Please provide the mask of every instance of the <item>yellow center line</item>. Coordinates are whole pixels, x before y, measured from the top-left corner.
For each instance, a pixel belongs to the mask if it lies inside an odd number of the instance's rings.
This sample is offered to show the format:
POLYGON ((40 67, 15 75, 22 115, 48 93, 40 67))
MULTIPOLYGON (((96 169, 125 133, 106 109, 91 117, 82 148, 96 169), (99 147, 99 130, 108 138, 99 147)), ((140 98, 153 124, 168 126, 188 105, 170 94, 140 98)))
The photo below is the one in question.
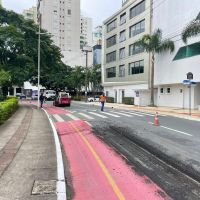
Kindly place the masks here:
POLYGON ((119 200, 125 200, 125 197, 124 196, 117 185, 112 177, 109 172, 105 165, 101 159, 98 155, 95 150, 89 142, 82 133, 76 126, 74 126, 72 122, 70 122, 71 126, 75 129, 89 149, 98 163, 100 167, 105 175, 112 188, 117 196, 119 200))

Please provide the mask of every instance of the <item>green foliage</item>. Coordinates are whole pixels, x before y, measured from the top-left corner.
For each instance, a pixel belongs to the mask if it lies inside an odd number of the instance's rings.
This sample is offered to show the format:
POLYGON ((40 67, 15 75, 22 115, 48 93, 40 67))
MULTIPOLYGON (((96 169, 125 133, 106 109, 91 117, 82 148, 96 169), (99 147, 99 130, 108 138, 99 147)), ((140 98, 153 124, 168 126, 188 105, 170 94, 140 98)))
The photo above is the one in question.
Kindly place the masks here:
POLYGON ((18 99, 15 97, 10 97, 5 100, 6 101, 0 102, 0 124, 4 123, 17 109, 18 107, 18 99))
POLYGON ((186 43, 187 43, 187 39, 198 35, 200 34, 200 12, 198 16, 195 20, 194 20, 183 30, 182 35, 182 40, 186 43))
POLYGON ((125 104, 130 105, 134 105, 134 98, 132 97, 125 97, 122 99, 122 103, 125 104))
POLYGON ((1 87, 8 84, 10 82, 10 78, 11 78, 9 73, 4 70, 0 70, 0 87, 1 87))
POLYGON ((114 98, 112 97, 106 97, 106 102, 109 103, 114 103, 114 98))

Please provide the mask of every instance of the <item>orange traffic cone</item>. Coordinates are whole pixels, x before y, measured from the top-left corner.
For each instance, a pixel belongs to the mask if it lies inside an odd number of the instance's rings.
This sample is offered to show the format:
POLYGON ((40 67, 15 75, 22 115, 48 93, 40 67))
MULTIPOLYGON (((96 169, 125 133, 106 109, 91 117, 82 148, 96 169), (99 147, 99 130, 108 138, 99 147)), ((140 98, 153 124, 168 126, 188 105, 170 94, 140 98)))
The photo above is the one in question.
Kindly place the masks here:
POLYGON ((156 112, 155 119, 154 120, 154 124, 155 126, 159 126, 160 125, 158 116, 158 112, 156 112))

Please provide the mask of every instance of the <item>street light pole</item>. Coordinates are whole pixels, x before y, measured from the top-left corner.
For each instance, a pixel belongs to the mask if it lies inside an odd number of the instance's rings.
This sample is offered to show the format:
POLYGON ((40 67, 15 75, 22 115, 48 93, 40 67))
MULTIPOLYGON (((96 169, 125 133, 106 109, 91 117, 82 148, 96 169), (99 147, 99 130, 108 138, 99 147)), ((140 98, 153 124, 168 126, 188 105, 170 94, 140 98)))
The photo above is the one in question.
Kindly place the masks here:
POLYGON ((39 21, 39 25, 38 40, 38 105, 37 105, 39 110, 40 106, 40 101, 39 103, 40 99, 39 101, 40 95, 40 50, 41 36, 41 26, 39 21))

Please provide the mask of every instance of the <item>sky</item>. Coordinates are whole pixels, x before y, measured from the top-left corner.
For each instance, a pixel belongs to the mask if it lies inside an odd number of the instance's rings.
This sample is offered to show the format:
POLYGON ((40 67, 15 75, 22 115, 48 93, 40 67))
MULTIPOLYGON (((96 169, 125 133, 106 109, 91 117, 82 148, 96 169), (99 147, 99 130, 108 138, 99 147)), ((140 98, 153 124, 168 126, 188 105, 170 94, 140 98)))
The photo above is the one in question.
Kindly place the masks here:
MULTIPOLYGON (((121 8, 121 1, 123 0, 81 0, 81 9, 86 16, 93 18, 93 26, 101 25, 104 20, 113 14, 118 10, 121 8)), ((22 13, 23 10, 29 8, 34 5, 36 5, 36 0, 2 0, 2 3, 5 8, 10 9, 16 11, 14 12, 22 13)))

